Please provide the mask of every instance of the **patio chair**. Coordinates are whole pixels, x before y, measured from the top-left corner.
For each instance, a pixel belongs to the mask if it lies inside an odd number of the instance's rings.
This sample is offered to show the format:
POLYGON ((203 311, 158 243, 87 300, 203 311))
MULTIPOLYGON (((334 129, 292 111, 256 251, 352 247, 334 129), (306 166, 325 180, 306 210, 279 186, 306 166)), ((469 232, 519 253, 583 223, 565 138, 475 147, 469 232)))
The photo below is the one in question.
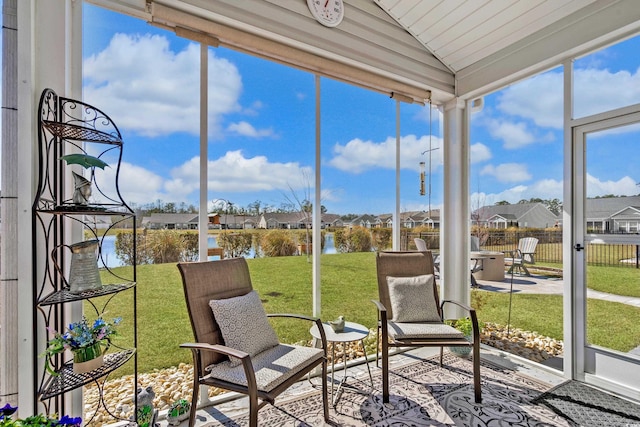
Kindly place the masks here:
POLYGON ((526 276, 530 276, 530 273, 525 265, 525 263, 535 264, 535 260, 534 257, 538 239, 533 237, 519 238, 518 249, 511 251, 506 251, 505 254, 507 254, 511 257, 504 260, 511 260, 511 265, 507 273, 511 274, 516 270, 522 270, 526 276))
POLYGON ((274 398, 321 364, 322 370, 322 395, 324 418, 328 423, 326 336, 320 320, 304 316, 289 314, 267 315, 257 294, 253 289, 247 264, 245 258, 232 258, 215 261, 177 263, 182 279, 187 307, 196 343, 184 343, 180 347, 192 350, 194 370, 193 392, 189 426, 194 426, 196 415, 199 389, 201 385, 212 386, 248 395, 250 412, 250 427, 257 426, 258 410, 267 403, 274 404, 274 398), (267 318, 276 316, 303 319, 315 323, 320 331, 322 348, 317 348, 280 344, 276 335, 267 318))
MULTIPOLYGON (((478 286, 477 282, 473 273, 483 270, 483 262, 481 258, 472 258, 471 273, 470 277, 471 279, 471 286, 476 287, 478 286)), ((470 241, 470 248, 471 252, 479 252, 480 248, 479 237, 475 236, 471 236, 470 241)))
MULTIPOLYGON (((414 242, 417 249, 417 251, 421 252, 428 251, 426 243, 424 239, 420 238, 414 238, 414 242)), ((438 254, 433 253, 432 255, 433 259, 433 263, 435 275, 439 277, 440 272, 439 267, 440 269, 440 255, 438 254)))
POLYGON ((440 347, 440 366, 443 362, 443 351, 445 346, 457 346, 472 347, 475 403, 481 403, 479 329, 475 310, 458 302, 449 300, 439 301, 438 290, 433 277, 434 271, 431 252, 379 252, 376 257, 379 301, 373 301, 378 310, 378 325, 377 338, 382 340, 383 402, 389 403, 389 347, 440 347), (467 311, 472 323, 472 342, 468 341, 462 333, 443 321, 443 308, 447 304, 453 304, 467 311))

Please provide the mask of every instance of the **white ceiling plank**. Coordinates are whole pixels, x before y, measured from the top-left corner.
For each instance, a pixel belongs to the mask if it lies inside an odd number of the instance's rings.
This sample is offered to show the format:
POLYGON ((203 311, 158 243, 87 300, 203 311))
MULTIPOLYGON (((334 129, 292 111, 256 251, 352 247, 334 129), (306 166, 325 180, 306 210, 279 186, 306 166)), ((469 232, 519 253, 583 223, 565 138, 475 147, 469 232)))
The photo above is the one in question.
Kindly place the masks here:
POLYGON ((501 21, 493 18, 509 8, 509 3, 502 1, 488 3, 471 15, 467 16, 441 35, 429 41, 428 44, 433 51, 437 52, 439 56, 445 56, 447 51, 452 50, 447 46, 462 44, 463 37, 471 35, 472 37, 481 38, 485 32, 490 31, 488 21, 493 22, 493 25, 500 25, 501 21))
POLYGON ((620 40, 640 33, 640 9, 637 0, 600 1, 589 4, 570 16, 549 25, 542 30, 512 44, 498 52, 484 58, 457 72, 457 90, 459 95, 466 99, 497 89, 505 85, 556 66, 569 59, 580 56, 620 40))
POLYGON ((508 31, 504 29, 509 23, 523 16, 528 16, 531 6, 537 6, 541 0, 537 2, 531 1, 526 2, 526 6, 522 8, 523 2, 519 2, 499 11, 495 8, 495 14, 491 16, 475 28, 471 28, 465 21, 461 21, 458 27, 465 28, 469 28, 469 30, 464 32, 450 43, 444 45, 437 49, 439 56, 446 60, 449 65, 452 62, 449 56, 471 44, 475 44, 477 48, 484 48, 488 46, 493 46, 495 42, 499 41, 508 35, 508 31))
POLYGON ((406 16, 415 6, 421 2, 421 0, 401 0, 389 10, 391 14, 399 20, 403 20, 406 16))
POLYGON ((498 29, 487 35, 482 39, 472 40, 457 51, 450 54, 447 57, 450 67, 455 70, 460 70, 483 58, 492 54, 508 46, 522 34, 532 34, 542 29, 549 22, 549 18, 555 16, 566 16, 576 11, 579 8, 576 1, 566 0, 562 2, 558 1, 552 5, 557 9, 549 9, 546 3, 542 3, 530 10, 526 13, 510 21, 498 29))
POLYGON ((423 16, 422 19, 410 27, 412 33, 416 34, 420 40, 428 44, 431 39, 435 38, 442 33, 453 27, 462 19, 470 15, 474 14, 476 10, 482 7, 488 0, 479 0, 470 5, 465 4, 462 8, 463 2, 459 1, 458 7, 448 14, 437 19, 435 19, 430 15, 423 16))

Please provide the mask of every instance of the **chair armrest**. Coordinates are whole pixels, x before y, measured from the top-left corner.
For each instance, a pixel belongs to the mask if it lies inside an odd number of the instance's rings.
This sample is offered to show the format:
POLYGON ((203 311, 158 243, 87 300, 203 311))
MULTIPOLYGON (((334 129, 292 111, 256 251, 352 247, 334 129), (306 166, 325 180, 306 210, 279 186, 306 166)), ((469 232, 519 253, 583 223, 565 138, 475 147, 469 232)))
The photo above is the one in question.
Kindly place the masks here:
POLYGON ((388 339, 387 311, 386 307, 379 301, 375 300, 370 300, 376 305, 378 312, 378 318, 379 326, 381 329, 382 336, 384 340, 388 339))
POLYGON ((198 343, 184 343, 179 346, 182 348, 190 349, 193 351, 201 351, 201 350, 213 352, 242 359, 249 356, 249 354, 240 350, 235 349, 227 346, 218 344, 198 343))
POLYGON ((380 314, 384 313, 385 318, 386 316, 387 308, 379 301, 375 300, 371 300, 376 306, 380 314))
POLYGON ((472 323, 473 342, 479 342, 480 338, 480 333, 479 326, 477 318, 476 310, 466 305, 456 301, 450 300, 443 300, 441 307, 443 308, 445 303, 448 303, 456 305, 468 312, 472 323))
POLYGON ((273 314, 267 314, 267 317, 276 317, 291 318, 303 320, 310 321, 315 323, 318 329, 321 336, 322 347, 325 351, 326 355, 327 344, 326 335, 320 319, 314 317, 303 315, 298 314, 282 313, 277 313, 273 314))
POLYGON ((453 304, 463 309, 468 312, 474 311, 476 310, 467 305, 461 303, 457 301, 451 300, 443 300, 441 303, 441 309, 443 309, 445 304, 446 303, 453 304))
POLYGON ((194 357, 194 380, 199 379, 202 373, 200 371, 200 351, 210 351, 229 356, 239 358, 242 364, 247 382, 247 386, 251 394, 257 394, 257 383, 250 355, 248 353, 222 345, 216 344, 214 345, 206 343, 183 343, 179 347, 191 349, 194 357))

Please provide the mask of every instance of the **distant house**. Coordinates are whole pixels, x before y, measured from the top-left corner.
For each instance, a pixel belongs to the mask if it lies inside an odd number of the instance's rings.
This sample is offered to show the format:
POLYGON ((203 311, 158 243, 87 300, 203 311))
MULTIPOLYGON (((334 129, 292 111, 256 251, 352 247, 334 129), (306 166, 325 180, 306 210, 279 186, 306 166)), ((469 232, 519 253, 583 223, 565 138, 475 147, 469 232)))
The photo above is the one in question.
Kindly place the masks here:
MULTIPOLYGON (((400 213, 400 219, 402 227, 409 228, 413 228, 423 226, 439 229, 440 227, 440 210, 432 210, 430 213, 425 211, 409 211, 400 213)), ((393 214, 386 213, 378 216, 377 223, 379 227, 388 228, 392 228, 393 224, 393 214)))
POLYGON ((364 214, 344 223, 344 227, 349 228, 356 227, 356 226, 368 228, 374 228, 378 220, 376 216, 368 214, 364 214))
POLYGON ((477 210, 472 213, 472 225, 476 225, 484 227, 503 229, 510 227, 528 228, 543 228, 552 227, 557 224, 558 219, 543 203, 521 203, 516 204, 485 206, 477 210))
POLYGON ((311 226, 311 214, 307 215, 300 212, 296 212, 292 213, 266 213, 262 214, 258 223, 258 228, 267 229, 304 229, 306 225, 311 226))
MULTIPOLYGON (((87 224, 91 226, 91 228, 98 230, 103 230, 107 229, 113 225, 112 221, 112 217, 107 215, 86 215, 85 218, 87 224)), ((121 228, 119 223, 118 225, 120 229, 121 228)))
POLYGON ((197 230, 198 226, 199 215, 196 213, 181 214, 175 213, 156 213, 149 216, 143 217, 141 226, 144 228, 154 230, 158 229, 197 230))
POLYGON ((321 215, 321 220, 322 228, 331 227, 343 227, 343 221, 340 215, 334 214, 330 214, 326 213, 321 215))
POLYGON ((590 198, 586 200, 585 212, 587 229, 589 232, 600 233, 636 233, 640 232, 640 196, 628 196, 626 197, 596 198, 590 198))

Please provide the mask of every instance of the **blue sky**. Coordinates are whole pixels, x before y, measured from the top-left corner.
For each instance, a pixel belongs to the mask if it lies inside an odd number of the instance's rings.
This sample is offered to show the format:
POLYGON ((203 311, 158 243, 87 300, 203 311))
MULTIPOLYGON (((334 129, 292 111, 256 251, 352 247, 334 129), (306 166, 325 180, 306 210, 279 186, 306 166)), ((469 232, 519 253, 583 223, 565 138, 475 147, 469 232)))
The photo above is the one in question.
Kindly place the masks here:
MULTIPOLYGON (((198 205, 199 137, 199 46, 139 20, 84 4, 84 100, 109 114, 122 131, 125 143, 120 188, 127 201, 139 206, 156 201, 198 205)), ((274 208, 296 197, 302 199, 312 194, 315 153, 315 88, 312 74, 223 48, 209 48, 209 200, 226 199, 241 207, 257 201, 274 208)), ((484 109, 472 116, 471 141, 471 176, 472 208, 505 200, 513 203, 533 197, 562 199, 562 68, 558 68, 486 96, 484 109)), ((380 213, 393 211, 395 186, 395 102, 385 95, 322 78, 322 203, 333 213, 380 213)), ((640 37, 635 38, 576 61, 577 117, 640 102, 640 37)), ((589 154, 588 181, 589 196, 608 194, 630 195, 640 193, 640 169, 637 165, 639 131, 632 128, 600 137, 589 154)), ((429 107, 401 104, 401 210, 427 210, 428 196, 419 196, 419 162, 430 160, 423 151, 441 146, 440 115, 434 108, 430 138, 429 107)), ((432 208, 439 208, 442 202, 442 149, 432 150, 432 208)), ((110 167, 105 174, 108 179, 116 170, 110 167)))

